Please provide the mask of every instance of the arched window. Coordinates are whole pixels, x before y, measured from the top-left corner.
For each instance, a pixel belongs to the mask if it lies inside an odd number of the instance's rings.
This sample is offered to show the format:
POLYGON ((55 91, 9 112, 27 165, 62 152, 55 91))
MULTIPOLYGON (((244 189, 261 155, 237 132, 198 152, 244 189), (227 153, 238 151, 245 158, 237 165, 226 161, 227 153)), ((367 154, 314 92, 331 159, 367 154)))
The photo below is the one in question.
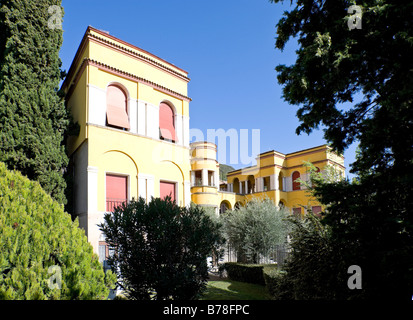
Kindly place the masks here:
POLYGON ((231 210, 231 206, 229 202, 225 200, 221 202, 220 207, 220 214, 224 213, 228 210, 231 210))
POLYGON ((296 190, 300 190, 300 182, 296 181, 299 177, 300 179, 300 173, 298 171, 294 171, 296 172, 293 172, 292 177, 293 188, 291 189, 296 190))
POLYGON ((128 129, 130 128, 128 115, 127 110, 127 96, 125 92, 119 87, 115 85, 109 85, 107 89, 107 93, 106 97, 107 99, 107 104, 106 117, 108 126, 112 126, 117 128, 128 129))
POLYGON ((174 116, 175 116, 173 109, 168 104, 164 102, 160 104, 159 113, 159 119, 160 139, 161 139, 174 142, 176 141, 175 124, 174 116))

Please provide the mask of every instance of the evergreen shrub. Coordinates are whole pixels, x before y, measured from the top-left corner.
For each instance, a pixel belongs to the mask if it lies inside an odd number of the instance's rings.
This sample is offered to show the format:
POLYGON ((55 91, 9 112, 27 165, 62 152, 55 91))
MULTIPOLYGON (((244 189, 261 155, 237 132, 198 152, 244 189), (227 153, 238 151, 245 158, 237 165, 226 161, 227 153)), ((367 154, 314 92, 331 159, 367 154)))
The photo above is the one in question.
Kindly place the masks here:
POLYGON ((79 228, 77 221, 72 222, 70 215, 64 212, 63 207, 43 190, 38 182, 33 182, 16 171, 7 170, 5 164, 0 162, 0 299, 20 300, 79 299, 106 299, 115 281, 114 276, 111 272, 104 273, 103 268, 86 237, 84 231, 79 228))

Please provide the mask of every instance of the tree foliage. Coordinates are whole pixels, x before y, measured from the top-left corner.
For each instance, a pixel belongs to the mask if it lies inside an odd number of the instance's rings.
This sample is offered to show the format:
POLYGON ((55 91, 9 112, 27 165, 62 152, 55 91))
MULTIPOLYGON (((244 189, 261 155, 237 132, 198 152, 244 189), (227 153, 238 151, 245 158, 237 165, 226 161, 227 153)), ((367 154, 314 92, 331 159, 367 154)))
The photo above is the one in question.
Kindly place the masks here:
POLYGON ((283 49, 289 39, 296 38, 299 46, 296 63, 290 66, 281 65, 277 67, 279 83, 283 85, 283 95, 286 101, 299 106, 297 116, 301 123, 296 133, 309 132, 323 125, 326 139, 336 151, 341 153, 353 142, 360 144, 356 160, 351 166, 351 172, 357 174, 357 180, 352 182, 345 180, 334 183, 319 183, 315 188, 315 193, 323 204, 329 206, 322 223, 331 228, 331 240, 336 248, 340 246, 348 249, 342 257, 348 266, 355 264, 361 266, 363 273, 363 289, 356 294, 361 298, 379 298, 410 299, 413 292, 413 138, 413 115, 412 108, 413 86, 413 5, 412 1, 390 0, 377 1, 368 0, 357 3, 353 1, 332 1, 300 0, 293 3, 292 7, 277 24, 276 48, 283 49), (346 11, 353 3, 362 7, 362 29, 349 29, 347 22, 352 16, 346 11))
POLYGON ((275 245, 285 244, 288 232, 288 228, 285 219, 288 214, 284 209, 280 209, 269 199, 255 199, 247 203, 245 207, 240 207, 231 211, 227 211, 222 217, 225 233, 229 243, 236 250, 238 262, 258 263, 259 256, 267 256, 275 245))
POLYGON ((62 203, 66 202, 64 191, 66 184, 63 177, 63 172, 68 163, 63 141, 69 124, 69 117, 66 111, 63 98, 58 91, 61 78, 59 51, 62 43, 62 30, 58 28, 49 28, 48 22, 52 15, 48 11, 52 4, 61 8, 61 0, 20 1, 16 0, 0 0, 0 161, 4 161, 9 169, 17 169, 32 180, 37 180, 41 185, 53 198, 62 203))
POLYGON ((343 282, 343 273, 336 272, 340 269, 340 262, 338 252, 333 249, 330 239, 331 235, 329 228, 320 223, 320 219, 309 213, 301 220, 291 217, 288 219, 292 226, 291 239, 291 252, 284 269, 285 273, 280 274, 278 278, 277 290, 273 293, 275 298, 280 299, 312 300, 323 299, 335 299, 340 297, 340 292, 346 289, 346 280, 343 282), (341 277, 336 277, 339 273, 341 277))
MULTIPOLYGON (((283 49, 290 38, 296 37, 299 45, 296 62, 293 66, 278 65, 277 69, 279 82, 284 85, 284 98, 289 102, 300 106, 297 115, 301 123, 296 132, 309 133, 321 124, 325 126, 325 138, 331 142, 333 148, 341 152, 355 140, 359 140, 362 154, 374 145, 375 149, 367 153, 383 164, 392 160, 407 161, 413 157, 405 157, 412 152, 405 145, 412 146, 412 137, 411 110, 413 81, 411 71, 413 64, 411 57, 413 49, 413 4, 408 1, 381 1, 369 0, 358 3, 354 1, 334 1, 301 0, 294 2, 295 7, 284 15, 277 25, 276 48, 283 49), (360 4, 362 8, 362 28, 350 30, 346 22, 352 17, 347 11, 351 4, 360 4), (403 142, 393 140, 399 136, 403 142), (344 103, 351 106, 345 108, 344 103)), ((357 171, 363 168, 361 161, 357 171)), ((368 169, 372 163, 366 163, 368 169)))
POLYGON ((169 299, 193 299, 199 297, 205 289, 208 276, 207 258, 213 254, 219 256, 219 249, 224 240, 220 235, 219 226, 198 206, 180 207, 168 197, 164 200, 154 197, 148 205, 143 198, 129 204, 115 208, 114 212, 105 214, 104 221, 100 226, 108 244, 113 249, 113 253, 108 260, 120 280, 118 284, 130 298, 142 300, 156 299, 160 300, 169 299))
POLYGON ((92 246, 88 242, 83 230, 78 227, 77 221, 72 222, 70 215, 64 212, 61 206, 42 190, 38 182, 32 182, 18 172, 9 172, 4 164, 0 162, 0 299, 18 300, 23 299, 31 300, 66 299, 107 299, 110 287, 116 281, 111 273, 105 274, 97 256, 93 252, 92 246), (61 282, 57 279, 59 274, 52 266, 60 268, 61 282), (60 282, 60 288, 52 288, 60 282))

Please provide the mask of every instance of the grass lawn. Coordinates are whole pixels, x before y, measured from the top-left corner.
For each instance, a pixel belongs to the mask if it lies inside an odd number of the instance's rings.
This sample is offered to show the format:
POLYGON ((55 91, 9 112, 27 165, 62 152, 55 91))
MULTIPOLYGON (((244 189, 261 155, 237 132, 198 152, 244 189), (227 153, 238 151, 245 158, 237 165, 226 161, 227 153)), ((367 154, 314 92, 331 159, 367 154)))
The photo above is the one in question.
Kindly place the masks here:
POLYGON ((260 285, 241 282, 234 281, 227 279, 208 281, 206 293, 201 300, 269 300, 270 297, 266 290, 265 286, 260 285))

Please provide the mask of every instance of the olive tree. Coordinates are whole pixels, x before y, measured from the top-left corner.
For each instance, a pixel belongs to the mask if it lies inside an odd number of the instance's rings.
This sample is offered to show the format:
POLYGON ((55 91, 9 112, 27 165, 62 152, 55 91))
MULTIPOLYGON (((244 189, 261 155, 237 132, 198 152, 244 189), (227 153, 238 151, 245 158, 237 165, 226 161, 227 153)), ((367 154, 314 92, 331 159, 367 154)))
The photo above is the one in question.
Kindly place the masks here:
POLYGON ((229 243, 236 251, 238 262, 257 263, 260 256, 268 256, 275 245, 280 245, 286 242, 288 231, 288 225, 284 219, 289 215, 286 210, 278 207, 269 199, 261 199, 257 198, 247 203, 245 207, 240 207, 232 211, 228 211, 222 217, 225 232, 229 243))

